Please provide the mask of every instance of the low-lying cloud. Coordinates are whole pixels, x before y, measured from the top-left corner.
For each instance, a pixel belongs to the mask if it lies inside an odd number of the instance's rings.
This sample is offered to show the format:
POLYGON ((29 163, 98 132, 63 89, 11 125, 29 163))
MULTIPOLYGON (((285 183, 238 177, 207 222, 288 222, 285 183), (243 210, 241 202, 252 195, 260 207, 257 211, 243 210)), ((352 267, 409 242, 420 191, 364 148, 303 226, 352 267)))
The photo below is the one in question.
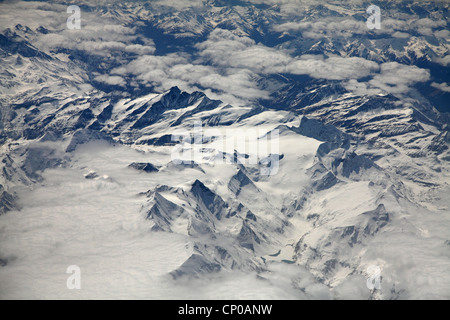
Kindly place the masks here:
POLYGON ((410 90, 411 86, 419 82, 427 82, 430 78, 430 71, 414 66, 403 65, 396 62, 388 62, 380 65, 380 72, 373 75, 372 79, 366 82, 358 82, 355 78, 345 83, 345 88, 359 95, 371 95, 383 93, 398 94, 402 94, 407 92, 410 90))
MULTIPOLYGON (((45 3, 18 3, 4 7, 9 16, 3 15, 2 28, 11 27, 19 21, 36 28, 41 25, 51 30, 49 34, 36 34, 35 46, 47 52, 62 49, 84 51, 92 55, 115 60, 114 67, 108 74, 96 75, 93 80, 109 85, 130 86, 150 86, 159 91, 164 91, 175 85, 186 91, 202 90, 213 98, 237 105, 247 104, 259 99, 268 98, 271 92, 260 87, 259 80, 266 75, 278 74, 306 75, 313 78, 332 80, 344 80, 346 89, 359 94, 373 94, 383 92, 398 94, 406 93, 414 83, 429 80, 429 74, 427 70, 395 63, 389 64, 380 64, 361 57, 310 55, 295 56, 291 50, 280 47, 275 48, 259 43, 247 36, 239 35, 232 31, 218 28, 212 30, 205 41, 195 44, 193 52, 178 52, 162 56, 155 55, 156 47, 154 41, 136 33, 136 27, 132 27, 112 16, 100 16, 95 12, 82 12, 82 30, 69 30, 66 26, 67 14, 63 5, 51 6, 45 3), (33 20, 22 13, 27 6, 39 16, 39 20, 33 20)), ((312 21, 293 21, 281 23, 272 28, 279 32, 301 32, 303 38, 345 37, 371 32, 364 22, 343 14, 339 17, 322 17, 312 21)), ((382 19, 382 29, 375 32, 388 33, 397 38, 409 38, 411 30, 428 34, 431 29, 437 37, 448 37, 443 20, 415 19, 412 24, 403 19, 387 17, 382 19)), ((200 1, 192 2, 159 2, 155 6, 172 7, 176 10, 198 7, 200 1)), ((252 3, 276 4, 281 6, 296 5, 307 9, 303 4, 285 1, 257 0, 252 3)), ((446 65, 449 59, 436 57, 436 62, 446 65)))
POLYGON ((196 45, 198 51, 193 55, 182 53, 175 53, 164 56, 147 55, 139 57, 127 65, 111 70, 115 76, 131 76, 143 83, 150 83, 160 90, 166 90, 175 84, 184 90, 195 90, 202 89, 211 94, 213 98, 221 99, 233 104, 243 104, 255 99, 266 98, 271 93, 259 88, 257 81, 261 76, 269 74, 279 74, 307 75, 313 78, 332 80, 347 80, 346 89, 359 94, 377 94, 383 92, 398 94, 406 93, 414 83, 429 80, 429 71, 413 66, 402 65, 396 62, 379 64, 373 61, 358 57, 349 57, 313 55, 292 56, 291 51, 271 48, 257 43, 248 37, 235 35, 230 30, 214 29, 206 40, 196 45), (366 83, 361 83, 357 80, 368 77, 372 78, 366 83))
POLYGON ((430 85, 444 92, 450 92, 450 86, 446 83, 438 83, 434 82, 430 85))

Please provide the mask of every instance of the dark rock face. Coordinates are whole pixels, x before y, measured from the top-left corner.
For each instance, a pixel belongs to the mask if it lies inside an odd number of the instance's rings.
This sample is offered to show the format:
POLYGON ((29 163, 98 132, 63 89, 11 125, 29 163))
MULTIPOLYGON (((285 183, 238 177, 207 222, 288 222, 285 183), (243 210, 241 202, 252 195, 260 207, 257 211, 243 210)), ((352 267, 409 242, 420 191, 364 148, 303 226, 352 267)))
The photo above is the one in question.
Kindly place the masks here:
POLYGON ((156 231, 171 231, 171 221, 181 215, 184 211, 184 209, 172 202, 168 200, 158 192, 154 192, 153 199, 154 203, 148 212, 146 218, 154 221, 155 225, 152 229, 156 231))
POLYGON ((167 165, 167 169, 173 170, 173 169, 181 171, 182 170, 190 168, 190 169, 194 169, 198 170, 203 173, 205 173, 205 172, 198 163, 192 160, 188 160, 186 161, 179 162, 175 161, 170 161, 167 165))
POLYGON ((254 251, 254 243, 260 244, 262 242, 259 238, 248 223, 244 221, 238 236, 237 239, 240 245, 243 247, 251 250, 254 251))
POLYGON ((4 190, 4 186, 0 185, 0 215, 12 210, 17 209, 18 209, 18 206, 16 202, 17 201, 16 196, 13 195, 4 190))
POLYGON ((39 173, 46 169, 50 168, 54 168, 58 166, 63 164, 63 160, 58 154, 56 150, 46 146, 35 145, 28 148, 26 155, 25 160, 22 166, 22 170, 32 179, 40 180, 41 178, 39 173))
POLYGON ((197 276, 201 275, 205 273, 211 273, 218 272, 222 269, 219 263, 207 261, 205 257, 194 253, 176 270, 170 273, 174 279, 184 276, 197 276))
POLYGON ((347 239, 347 244, 351 247, 358 243, 361 243, 363 238, 373 236, 381 229, 386 226, 390 219, 384 205, 380 204, 375 210, 368 211, 361 214, 361 221, 354 225, 348 226, 341 228, 337 228, 336 231, 340 236, 341 239, 347 239))
POLYGON ((147 139, 143 139, 138 142, 138 144, 143 144, 159 146, 172 146, 176 144, 176 141, 173 141, 172 137, 174 136, 170 135, 162 135, 162 136, 154 138, 147 139))
POLYGON ((136 111, 142 112, 132 127, 132 129, 142 129, 155 123, 161 119, 165 111, 173 109, 173 110, 185 108, 197 101, 200 101, 197 107, 193 110, 186 112, 173 122, 173 126, 178 125, 185 119, 196 113, 217 108, 221 103, 221 101, 215 100, 211 100, 204 95, 206 94, 199 92, 194 92, 190 94, 186 92, 182 92, 178 87, 173 87, 166 93, 165 93, 161 99, 153 104, 145 105, 136 111))
POLYGON ((316 139, 320 141, 328 142, 330 145, 330 149, 341 148, 345 149, 349 147, 350 143, 350 136, 342 132, 334 126, 329 124, 325 124, 318 120, 314 119, 310 119, 304 116, 301 120, 299 127, 291 129, 302 135, 316 139))
POLYGON ((10 31, 5 33, 5 35, 0 34, 0 46, 4 51, 12 54, 17 53, 24 57, 37 57, 43 59, 51 59, 48 55, 38 50, 34 47, 28 42, 23 39, 18 37, 14 32, 10 31))
POLYGON ((219 220, 224 216, 226 216, 228 206, 219 195, 216 194, 208 188, 200 181, 196 180, 192 185, 191 192, 194 196, 197 201, 198 207, 197 209, 204 214, 210 214, 214 216, 219 220))
POLYGON ((91 121, 95 117, 91 109, 84 109, 79 115, 74 125, 74 130, 78 129, 87 127, 87 126, 91 121))
POLYGON ((355 154, 356 153, 349 153, 351 154, 347 154, 343 162, 342 175, 346 177, 348 177, 354 172, 358 174, 360 171, 368 169, 374 167, 378 169, 380 168, 370 159, 364 156, 355 154))
POLYGON ((230 180, 228 184, 228 186, 229 190, 233 192, 236 196, 238 196, 243 188, 247 187, 253 190, 259 191, 258 190, 256 186, 246 174, 240 169, 239 170, 230 180))
POLYGON ((249 210, 246 215, 246 219, 252 220, 256 222, 257 221, 257 217, 249 210))
POLYGON ((84 179, 88 179, 91 180, 96 178, 99 177, 97 173, 95 172, 91 172, 89 173, 84 176, 86 178, 84 179))
POLYGON ((84 144, 93 141, 105 141, 110 143, 114 143, 113 142, 112 138, 108 135, 106 133, 88 129, 79 129, 74 133, 70 142, 67 148, 66 147, 66 152, 74 152, 78 145, 84 144))
POLYGON ((375 210, 369 211, 362 214, 371 218, 364 230, 365 234, 373 235, 380 229, 387 225, 387 224, 390 220, 389 214, 386 210, 385 206, 381 203, 375 210))
POLYGON ((328 189, 336 185, 339 181, 336 177, 332 172, 329 171, 323 175, 318 179, 314 181, 313 180, 312 186, 315 190, 320 191, 328 189))
POLYGON ((153 172, 157 172, 159 171, 153 164, 149 163, 132 162, 128 167, 138 170, 143 171, 149 173, 153 172))
POLYGON ((441 153, 449 149, 450 143, 450 132, 448 131, 444 131, 434 138, 433 139, 427 148, 428 150, 433 151, 439 153, 441 153))

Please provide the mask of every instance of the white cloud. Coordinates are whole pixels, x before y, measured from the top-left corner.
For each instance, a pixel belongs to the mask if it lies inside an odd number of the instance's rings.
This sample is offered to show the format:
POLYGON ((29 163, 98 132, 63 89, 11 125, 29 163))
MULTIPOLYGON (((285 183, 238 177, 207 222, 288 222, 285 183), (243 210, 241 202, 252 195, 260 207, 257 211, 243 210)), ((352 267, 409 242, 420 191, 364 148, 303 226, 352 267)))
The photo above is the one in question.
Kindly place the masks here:
MULTIPOLYGON (((407 91, 410 85, 427 78, 428 72, 418 68, 401 68, 399 64, 384 64, 381 69, 377 63, 362 58, 333 56, 329 57, 308 55, 292 57, 292 51, 264 46, 245 36, 239 36, 228 30, 216 29, 211 32, 206 40, 196 45, 197 52, 192 55, 184 53, 175 53, 164 56, 155 56, 155 46, 152 40, 142 39, 143 43, 136 44, 136 29, 119 24, 110 17, 100 17, 90 12, 82 12, 82 30, 68 30, 65 26, 66 15, 54 12, 45 6, 40 9, 46 17, 56 17, 59 22, 50 26, 52 33, 40 36, 36 43, 38 47, 50 50, 61 47, 71 50, 83 50, 95 55, 109 56, 116 54, 120 57, 121 52, 134 53, 139 56, 130 62, 122 59, 123 65, 113 70, 110 75, 100 75, 95 80, 110 84, 125 85, 124 75, 132 75, 131 83, 139 82, 153 86, 158 90, 164 91, 175 85, 189 91, 201 89, 210 93, 214 99, 227 99, 229 103, 242 104, 254 99, 267 98, 270 92, 258 88, 258 80, 262 75, 280 73, 306 75, 316 78, 332 80, 347 80, 346 87, 355 92, 375 94, 381 90, 393 93, 402 93, 407 91), (357 80, 369 76, 374 78, 367 83, 361 83, 357 80)), ((348 17, 323 18, 313 21, 288 22, 273 27, 278 31, 301 31, 304 37, 319 38, 324 36, 343 37, 369 32, 364 22, 348 17)), ((404 31, 412 28, 405 20, 383 19, 383 32, 392 33, 394 37, 409 37, 404 31)), ((415 19, 414 28, 441 28, 444 22, 428 19, 415 19)), ((158 1, 155 6, 173 6, 178 10, 192 6, 197 6, 202 1, 186 2, 166 2, 158 1)), ((259 3, 293 5, 288 1, 279 1, 263 0, 259 3)), ((17 17, 22 5, 17 5, 12 11, 17 17)), ((435 33, 440 36, 447 36, 442 30, 435 33)), ((435 61, 445 64, 445 59, 435 61)), ((306 8, 303 2, 301 7, 306 8)))
POLYGON ((312 77, 333 80, 356 79, 368 76, 380 69, 377 63, 359 57, 332 57, 326 58, 320 55, 306 55, 294 57, 286 50, 271 48, 257 43, 253 40, 244 36, 238 36, 227 30, 216 29, 209 36, 207 40, 196 45, 198 52, 195 59, 190 54, 174 53, 164 56, 147 55, 139 57, 126 65, 112 70, 112 74, 121 75, 134 75, 137 80, 154 86, 161 91, 167 90, 172 86, 178 86, 183 90, 198 90, 198 88, 206 88, 211 97, 224 100, 229 103, 241 104, 256 99, 267 98, 269 93, 258 88, 257 80, 262 75, 279 73, 298 74, 308 75, 312 77))
POLYGON ((196 45, 198 52, 196 60, 185 54, 172 54, 165 56, 157 56, 149 55, 138 58, 126 66, 113 70, 113 74, 123 75, 132 74, 140 81, 155 85, 159 90, 163 91, 175 85, 184 90, 198 90, 198 88, 207 88, 214 98, 223 99, 239 104, 256 99, 267 97, 269 93, 258 88, 256 81, 260 75, 279 73, 306 75, 315 78, 333 80, 349 80, 344 84, 347 89, 357 94, 377 94, 384 92, 399 94, 407 92, 414 83, 429 80, 429 71, 412 66, 408 66, 397 63, 385 63, 381 65, 367 59, 356 57, 342 57, 338 56, 326 57, 319 55, 306 55, 294 57, 286 50, 270 48, 260 44, 245 36, 238 36, 227 30, 217 29, 210 34, 207 40, 196 45), (373 77, 368 83, 358 82, 358 78, 373 77))
MULTIPOLYGON (((359 21, 349 16, 341 17, 328 17, 318 18, 312 21, 290 21, 273 26, 273 30, 279 32, 301 32, 303 38, 307 38, 320 39, 326 37, 340 37, 347 38, 356 35, 360 35, 372 32, 384 34, 390 34, 394 37, 401 38, 405 38, 409 37, 409 32, 416 31, 423 35, 433 35, 433 29, 445 27, 447 23, 443 20, 434 20, 427 18, 419 19, 413 15, 404 15, 400 17, 402 19, 382 16, 381 25, 381 29, 377 30, 369 30, 365 21, 359 21)), ((438 35, 442 37, 446 37, 447 33, 442 32, 442 29, 438 35)))
POLYGON ((66 21, 69 15, 66 12, 67 6, 42 2, 30 2, 19 1, 15 2, 6 2, 0 3, 0 32, 7 28, 13 28, 18 24, 25 25, 32 29, 37 29, 40 25, 50 29, 65 27, 66 25, 66 21))
POLYGON ((35 29, 41 26, 49 30, 49 34, 41 34, 39 33, 27 35, 36 38, 32 41, 35 46, 44 51, 48 51, 58 48, 65 48, 71 50, 83 50, 96 55, 106 56, 115 51, 121 51, 139 54, 152 54, 155 50, 153 40, 142 38, 143 44, 135 44, 137 37, 135 28, 131 28, 123 25, 119 22, 110 17, 99 16, 97 12, 81 11, 81 29, 76 29, 72 30, 68 29, 66 23, 69 16, 66 11, 67 7, 66 5, 37 2, 14 2, 0 4, 0 30, 8 28, 14 28, 17 24, 21 24, 30 28, 35 29))
POLYGON ((316 21, 289 22, 274 26, 273 29, 278 32, 301 31, 303 37, 310 38, 322 38, 326 36, 335 37, 350 37, 356 34, 364 34, 370 31, 367 27, 365 22, 355 20, 348 18, 324 18, 316 21))
POLYGON ((200 55, 206 62, 210 62, 214 65, 222 67, 235 68, 245 68, 257 73, 267 74, 276 73, 307 74, 312 77, 336 80, 343 79, 361 78, 367 76, 372 72, 378 70, 377 63, 361 58, 355 57, 332 57, 325 59, 320 55, 305 55, 298 57, 292 57, 287 50, 278 50, 261 45, 246 37, 239 37, 226 30, 215 29, 208 40, 196 46, 200 51, 200 55))
POLYGON ((429 18, 425 18, 419 19, 413 15, 402 16, 402 19, 396 19, 388 17, 389 18, 382 19, 382 32, 391 34, 395 37, 402 37, 407 38, 406 34, 408 34, 415 31, 423 35, 431 36, 434 32, 433 29, 445 27, 446 25, 446 21, 437 19, 433 20, 429 18))
MULTIPOLYGON (((45 185, 20 193, 25 205, 20 212, 13 212, 0 216, 0 258, 7 260, 8 265, 0 270, 0 299, 186 299, 190 298, 194 289, 199 299, 287 299, 330 298, 329 287, 319 283, 304 267, 282 263, 269 265, 270 271, 262 274, 265 280, 258 279, 258 273, 226 270, 217 274, 204 276, 200 279, 183 279, 175 281, 167 274, 179 267, 190 255, 195 241, 180 233, 151 232, 152 223, 139 211, 145 198, 136 198, 137 194, 148 189, 155 182, 138 172, 130 171, 127 167, 131 160, 145 162, 149 160, 166 163, 171 158, 169 154, 151 154, 137 151, 125 146, 107 146, 96 142, 79 147, 73 155, 73 167, 45 170, 45 185), (81 270, 81 290, 68 290, 66 284, 68 277, 66 270, 69 265, 78 265, 81 270), (91 170, 99 174, 99 179, 85 179, 83 175, 91 170), (294 279, 304 291, 299 290, 292 285, 294 279)), ((165 177, 169 185, 186 183, 186 175, 177 174, 165 177)))
POLYGON ((381 89, 375 88, 370 88, 367 83, 363 82, 359 82, 355 79, 352 79, 344 83, 344 87, 349 91, 353 92, 356 95, 376 95, 382 93, 381 89))
POLYGON ((415 66, 403 65, 396 62, 388 62, 380 65, 380 72, 372 74, 373 78, 367 82, 359 82, 355 79, 352 79, 344 83, 344 87, 348 90, 359 95, 373 95, 382 93, 401 94, 408 92, 413 84, 430 80, 430 72, 425 69, 419 68, 415 66))
POLYGON ((445 83, 438 83, 434 82, 430 85, 444 92, 450 92, 450 86, 445 83))
POLYGON ((125 51, 135 53, 139 55, 145 55, 152 54, 156 51, 155 47, 151 46, 146 46, 138 44, 131 44, 133 45, 128 45, 125 47, 125 51))
POLYGON ((374 78, 368 82, 371 86, 379 88, 390 93, 404 93, 408 91, 410 86, 418 82, 428 81, 430 77, 430 73, 428 70, 419 68, 415 66, 402 65, 396 62, 389 62, 380 64, 381 72, 373 77, 374 78))
POLYGON ((199 54, 202 62, 206 63, 210 62, 211 64, 219 67, 248 69, 257 72, 264 73, 275 67, 285 65, 292 61, 292 57, 286 52, 281 50, 277 50, 260 44, 256 44, 255 41, 247 37, 241 37, 234 35, 231 31, 220 29, 215 29, 210 35, 207 40, 195 46, 200 50, 199 54))
POLYGON ((437 31, 433 34, 438 38, 443 38, 449 40, 450 40, 450 31, 448 29, 444 29, 442 30, 437 31))
POLYGON ((126 85, 126 81, 121 77, 117 76, 101 75, 94 77, 94 79, 95 81, 104 83, 110 85, 124 86, 126 85))
POLYGON ((257 44, 248 37, 239 37, 226 30, 217 29, 213 31, 207 40, 197 45, 199 51, 197 60, 189 55, 181 53, 175 53, 164 56, 145 55, 137 58, 127 65, 112 70, 112 74, 122 75, 131 74, 143 83, 149 83, 161 91, 166 90, 172 86, 178 86, 183 90, 197 90, 204 87, 211 94, 211 98, 226 99, 228 103, 240 104, 250 100, 268 97, 268 92, 259 89, 256 82, 259 73, 267 72, 268 68, 272 68, 274 64, 279 65, 293 60, 288 54, 257 44))
POLYGON ((433 20, 429 18, 421 18, 423 19, 419 19, 413 23, 416 25, 420 28, 430 28, 445 27, 447 23, 443 20, 433 20))
POLYGON ((450 64, 450 55, 445 55, 444 57, 440 58, 435 58, 434 61, 442 65, 446 66, 450 64))
POLYGON ((73 30, 65 29, 59 32, 42 35, 36 40, 36 45, 42 49, 49 50, 56 48, 65 48, 75 50, 83 50, 95 55, 101 55, 105 56, 114 51, 119 51, 130 52, 138 54, 152 54, 155 50, 154 44, 152 40, 146 40, 145 45, 137 44, 129 44, 134 42, 137 37, 134 29, 118 25, 104 24, 100 21, 95 21, 88 24, 80 30, 73 30))
POLYGON ((159 6, 172 7, 181 10, 194 7, 201 7, 205 4, 203 0, 156 0, 155 2, 154 0, 154 5, 159 6))
POLYGON ((164 56, 153 56, 149 55, 140 57, 125 66, 112 70, 112 74, 122 75, 129 74, 135 75, 136 78, 143 83, 149 83, 155 86, 157 90, 163 91, 173 86, 177 86, 181 89, 190 91, 197 90, 201 87, 210 89, 208 94, 211 98, 224 99, 229 103, 233 102, 241 105, 245 101, 267 97, 267 92, 258 89, 254 79, 257 75, 247 69, 234 68, 230 68, 220 71, 216 67, 190 63, 190 58, 177 54, 171 54, 164 56))
POLYGON ((404 32, 397 31, 393 33, 392 36, 396 38, 409 38, 410 36, 409 34, 404 32))
POLYGON ((324 60, 307 59, 307 60, 300 59, 293 62, 286 68, 288 73, 297 74, 306 74, 312 77, 333 80, 339 80, 359 78, 368 76, 373 72, 378 70, 379 68, 377 63, 358 57, 331 57, 324 60))

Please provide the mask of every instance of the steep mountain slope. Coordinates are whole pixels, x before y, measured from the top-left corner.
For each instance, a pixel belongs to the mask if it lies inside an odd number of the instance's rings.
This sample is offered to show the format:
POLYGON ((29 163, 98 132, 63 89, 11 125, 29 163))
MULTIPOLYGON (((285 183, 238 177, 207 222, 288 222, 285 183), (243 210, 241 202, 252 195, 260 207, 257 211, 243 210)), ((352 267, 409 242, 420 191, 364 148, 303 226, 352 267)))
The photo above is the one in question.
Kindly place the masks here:
MULTIPOLYGON (((304 5, 293 11, 290 4, 211 1, 181 9, 174 4, 131 1, 98 6, 86 3, 82 6, 85 28, 69 31, 58 25, 47 25, 44 18, 27 26, 5 19, 0 29, 0 153, 2 174, 0 178, 0 277, 1 298, 46 297, 89 298, 130 297, 145 298, 190 297, 190 284, 204 283, 200 296, 233 297, 240 289, 251 297, 333 298, 396 299, 421 298, 448 298, 450 283, 448 192, 450 149, 448 103, 435 103, 449 92, 436 90, 448 81, 447 4, 393 4, 384 30, 366 30, 364 9, 353 3, 338 5, 331 3, 304 5), (60 271, 73 264, 82 266, 85 290, 74 296, 66 290, 60 271), (368 288, 369 266, 381 267, 382 288, 368 288), (22 290, 31 279, 41 279, 26 292, 22 290), (265 297, 258 287, 268 289, 265 297), (234 275, 242 282, 232 282, 234 275)), ((50 5, 21 3, 0 5, 13 16, 26 4, 42 15, 57 16, 50 5)))

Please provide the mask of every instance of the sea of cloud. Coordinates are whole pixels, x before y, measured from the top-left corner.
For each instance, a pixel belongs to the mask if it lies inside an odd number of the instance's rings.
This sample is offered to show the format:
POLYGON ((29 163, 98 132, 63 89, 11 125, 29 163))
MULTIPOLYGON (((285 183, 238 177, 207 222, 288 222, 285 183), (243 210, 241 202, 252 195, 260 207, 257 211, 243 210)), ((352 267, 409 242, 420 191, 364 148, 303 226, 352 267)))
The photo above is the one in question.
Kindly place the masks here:
MULTIPOLYGON (((151 222, 146 220, 140 209, 146 198, 138 194, 154 187, 157 183, 150 176, 126 167, 133 161, 158 161, 157 156, 151 153, 143 153, 124 146, 113 147, 105 144, 92 143, 77 149, 70 167, 46 170, 42 175, 45 179, 42 185, 21 191, 22 210, 0 216, 0 257, 5 265, 0 268, 0 299, 191 299, 194 291, 196 299, 287 299, 330 298, 329 288, 320 284, 302 267, 283 264, 273 264, 265 274, 224 271, 197 279, 184 278, 175 280, 168 274, 179 267, 192 253, 192 244, 187 236, 174 233, 151 232, 151 222), (71 274, 66 273, 67 268, 74 265, 80 268, 81 289, 69 289, 66 284, 71 274), (94 170, 100 177, 86 180, 85 174, 94 170), (291 284, 294 280, 299 282, 304 290, 300 290, 291 284)), ((174 175, 172 183, 183 180, 183 176, 174 175)))

